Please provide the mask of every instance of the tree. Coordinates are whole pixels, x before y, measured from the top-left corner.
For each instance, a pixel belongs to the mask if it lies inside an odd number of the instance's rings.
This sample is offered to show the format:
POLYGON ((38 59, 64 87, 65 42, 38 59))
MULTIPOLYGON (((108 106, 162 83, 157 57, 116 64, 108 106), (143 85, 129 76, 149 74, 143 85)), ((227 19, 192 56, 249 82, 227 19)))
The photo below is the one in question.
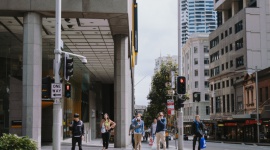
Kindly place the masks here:
POLYGON ((167 113, 167 99, 168 99, 172 98, 168 96, 167 91, 171 89, 171 87, 166 87, 166 82, 171 82, 171 71, 175 71, 177 67, 177 65, 170 62, 170 61, 165 64, 166 63, 162 63, 159 71, 155 73, 152 79, 151 88, 151 89, 147 97, 150 102, 145 115, 145 122, 146 126, 150 126, 153 120, 153 119, 157 117, 158 112, 163 111, 165 116, 167 113))

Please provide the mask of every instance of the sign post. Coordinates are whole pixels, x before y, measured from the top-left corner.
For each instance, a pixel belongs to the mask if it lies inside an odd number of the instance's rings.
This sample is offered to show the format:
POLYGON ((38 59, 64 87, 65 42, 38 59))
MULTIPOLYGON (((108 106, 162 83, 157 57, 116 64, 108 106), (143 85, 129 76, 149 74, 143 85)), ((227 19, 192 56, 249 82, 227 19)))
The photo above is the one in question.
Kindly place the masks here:
POLYGON ((175 114, 174 111, 174 100, 173 99, 169 99, 168 101, 167 99, 167 107, 168 115, 174 115, 175 114))
POLYGON ((51 86, 51 98, 62 98, 62 84, 60 83, 61 84, 57 83, 52 83, 51 86))

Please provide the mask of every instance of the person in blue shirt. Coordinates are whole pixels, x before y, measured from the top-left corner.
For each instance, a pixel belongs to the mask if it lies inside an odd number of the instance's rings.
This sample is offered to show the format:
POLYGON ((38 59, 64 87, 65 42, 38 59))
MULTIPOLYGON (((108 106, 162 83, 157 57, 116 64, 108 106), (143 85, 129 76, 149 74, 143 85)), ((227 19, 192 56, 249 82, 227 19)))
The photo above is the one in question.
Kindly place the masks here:
POLYGON ((134 131, 134 136, 135 146, 135 150, 141 150, 141 140, 144 134, 144 122, 141 118, 141 114, 139 112, 136 117, 136 118, 133 119, 132 122, 133 127, 134 131))
POLYGON ((161 149, 160 148, 160 141, 161 141, 163 145, 163 149, 166 150, 165 132, 166 130, 166 118, 164 118, 164 116, 163 112, 160 112, 158 117, 157 120, 156 135, 157 150, 161 149))
POLYGON ((200 150, 200 142, 201 138, 203 135, 203 124, 200 120, 200 116, 198 114, 197 116, 196 114, 195 119, 192 125, 193 141, 193 150, 195 150, 196 142, 198 139, 198 150, 200 150))

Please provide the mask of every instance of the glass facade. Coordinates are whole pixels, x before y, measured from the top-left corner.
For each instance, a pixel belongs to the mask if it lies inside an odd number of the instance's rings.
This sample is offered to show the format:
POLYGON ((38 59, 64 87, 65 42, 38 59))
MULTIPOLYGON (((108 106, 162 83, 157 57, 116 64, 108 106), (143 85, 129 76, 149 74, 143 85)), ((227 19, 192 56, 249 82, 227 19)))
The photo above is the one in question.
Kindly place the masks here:
POLYGON ((214 5, 214 4, 213 0, 199 0, 201 1, 193 0, 182 0, 181 3, 181 17, 182 37, 182 44, 185 44, 189 36, 194 33, 209 33, 215 30, 217 26, 217 15, 215 11, 213 11, 214 5))

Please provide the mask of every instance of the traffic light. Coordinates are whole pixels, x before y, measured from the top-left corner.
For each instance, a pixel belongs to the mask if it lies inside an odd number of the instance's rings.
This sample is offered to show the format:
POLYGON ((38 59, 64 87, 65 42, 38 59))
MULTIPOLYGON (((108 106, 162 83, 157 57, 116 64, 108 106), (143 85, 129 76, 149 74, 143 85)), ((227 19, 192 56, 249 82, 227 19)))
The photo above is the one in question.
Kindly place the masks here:
POLYGON ((186 78, 183 76, 178 76, 177 79, 177 93, 180 94, 186 94, 186 78))
POLYGON ((200 92, 194 92, 193 95, 193 102, 198 101, 196 102, 200 102, 200 92))
POLYGON ((42 78, 42 98, 47 99, 51 98, 51 84, 52 82, 51 77, 47 76, 49 77, 42 78))
POLYGON ((66 81, 67 79, 67 82, 72 75, 73 77, 73 58, 69 58, 69 55, 67 54, 65 54, 64 61, 64 75, 66 81))
POLYGON ((186 101, 181 98, 177 97, 176 98, 176 102, 175 105, 176 103, 175 108, 176 110, 181 109, 179 108, 184 107, 184 104, 182 104, 186 101))
POLYGON ((65 96, 66 98, 70 98, 71 96, 71 85, 69 84, 65 84, 65 96))

